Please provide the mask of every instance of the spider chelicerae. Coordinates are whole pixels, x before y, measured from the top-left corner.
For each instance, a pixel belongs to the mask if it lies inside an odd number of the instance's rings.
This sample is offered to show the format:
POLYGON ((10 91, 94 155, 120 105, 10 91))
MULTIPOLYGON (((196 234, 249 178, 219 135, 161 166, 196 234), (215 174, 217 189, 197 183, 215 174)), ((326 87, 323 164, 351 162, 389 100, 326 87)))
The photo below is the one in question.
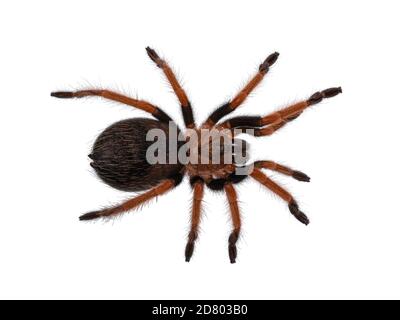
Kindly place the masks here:
POLYGON ((91 96, 98 96, 137 108, 151 114, 156 119, 136 118, 119 121, 105 129, 96 140, 89 158, 93 160, 91 164, 97 174, 106 184, 123 191, 146 191, 141 194, 118 205, 82 215, 79 220, 88 220, 113 217, 135 208, 156 197, 166 193, 180 184, 184 175, 188 173, 193 191, 191 222, 185 253, 185 260, 189 262, 193 254, 196 240, 198 236, 201 217, 201 207, 205 185, 213 190, 225 192, 228 201, 232 219, 233 229, 228 240, 228 250, 231 263, 235 263, 237 256, 236 244, 239 238, 241 227, 241 220, 237 196, 234 185, 240 183, 249 176, 260 183, 287 202, 290 212, 306 226, 309 222, 307 216, 300 210, 296 201, 292 195, 262 172, 262 169, 269 169, 308 183, 311 179, 303 173, 269 160, 257 161, 250 165, 239 163, 239 153, 243 153, 243 142, 235 136, 248 129, 257 137, 271 135, 289 122, 295 119, 307 108, 342 92, 340 87, 330 88, 313 94, 305 100, 264 116, 237 116, 222 121, 220 120, 238 108, 261 81, 278 58, 278 53, 271 54, 261 63, 256 74, 233 99, 219 107, 199 126, 195 123, 190 101, 167 62, 158 56, 155 50, 147 47, 146 51, 151 60, 163 71, 179 101, 186 128, 183 132, 163 110, 148 102, 131 98, 109 90, 92 89, 69 92, 64 91, 52 92, 51 96, 59 98, 79 98, 91 96), (158 150, 170 161, 162 162, 149 161, 149 149, 153 144, 148 138, 148 133, 152 130, 162 131, 167 138, 168 147, 158 150), (182 148, 186 148, 184 153, 189 161, 184 161, 175 156, 172 162, 170 155, 179 153, 182 148), (208 136, 205 140, 201 138, 203 131, 212 131, 220 134, 208 136), (214 158, 216 149, 220 156, 216 162, 214 158), (238 145, 242 146, 237 153, 232 151, 238 145), (176 143, 170 144, 173 139, 176 143))

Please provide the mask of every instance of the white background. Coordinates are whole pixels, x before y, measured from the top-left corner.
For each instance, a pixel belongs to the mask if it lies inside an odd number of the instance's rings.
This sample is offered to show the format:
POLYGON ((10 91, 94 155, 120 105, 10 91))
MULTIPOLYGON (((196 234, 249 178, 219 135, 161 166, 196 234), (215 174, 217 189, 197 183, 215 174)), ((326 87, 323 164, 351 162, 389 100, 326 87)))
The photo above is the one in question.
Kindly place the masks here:
POLYGON ((197 299, 400 298, 399 252, 400 220, 398 196, 399 166, 399 60, 398 31, 400 27, 398 1, 171 1, 39 1, 2 1, 0 5, 1 51, 0 55, 1 123, 0 298, 48 298, 197 299), (148 45, 157 49, 173 66, 192 100, 196 118, 202 120, 216 107, 237 92, 267 55, 276 50, 282 54, 263 83, 237 114, 265 114, 308 96, 318 90, 341 85, 344 93, 317 105, 273 136, 252 140, 253 154, 258 159, 271 159, 307 173, 312 179, 309 185, 271 172, 273 177, 292 192, 312 222, 307 228, 294 219, 282 201, 251 180, 238 187, 243 219, 243 235, 240 241, 238 261, 234 266, 228 262, 227 240, 231 227, 225 196, 207 191, 201 235, 191 263, 185 263, 183 255, 189 223, 191 193, 187 179, 175 190, 137 212, 130 213, 111 223, 84 223, 77 221, 80 214, 120 201, 133 195, 114 190, 100 182, 90 168, 87 155, 96 136, 116 120, 145 115, 140 111, 98 99, 60 100, 50 97, 50 91, 86 88, 90 86, 118 89, 156 103, 182 124, 179 106, 161 73, 148 58, 144 49, 148 45))

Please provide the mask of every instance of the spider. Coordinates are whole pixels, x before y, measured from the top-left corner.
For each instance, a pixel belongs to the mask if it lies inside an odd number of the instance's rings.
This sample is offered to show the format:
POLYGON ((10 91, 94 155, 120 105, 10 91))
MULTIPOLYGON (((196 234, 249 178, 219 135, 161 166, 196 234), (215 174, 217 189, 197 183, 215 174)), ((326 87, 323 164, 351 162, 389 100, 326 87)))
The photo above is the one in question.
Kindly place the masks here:
MULTIPOLYGON (((228 240, 228 251, 231 264, 235 263, 237 256, 236 244, 239 238, 241 229, 241 218, 239 210, 237 194, 234 185, 240 183, 249 176, 276 194, 286 202, 292 215, 307 226, 310 220, 300 209, 294 197, 287 191, 262 172, 262 169, 268 169, 294 178, 300 181, 309 182, 310 178, 303 173, 269 160, 255 161, 246 174, 238 174, 236 170, 238 165, 233 154, 230 162, 225 159, 217 163, 188 162, 190 163, 172 162, 150 164, 146 159, 146 153, 151 143, 145 139, 147 132, 152 129, 158 129, 167 134, 171 134, 171 124, 177 128, 178 135, 182 133, 180 129, 162 109, 146 101, 134 99, 109 90, 97 89, 89 89, 72 92, 60 91, 51 93, 51 96, 59 98, 77 98, 96 96, 115 101, 140 109, 152 115, 156 119, 144 118, 126 119, 113 124, 104 130, 96 139, 89 157, 92 161, 90 164, 100 178, 107 184, 117 189, 130 192, 145 191, 139 195, 118 205, 80 215, 80 220, 88 220, 112 217, 138 207, 150 200, 166 193, 180 184, 185 174, 188 174, 193 192, 190 229, 185 250, 185 260, 189 262, 193 254, 199 231, 201 216, 201 207, 205 184, 209 189, 225 192, 229 205, 233 227, 228 240)), ((214 110, 200 127, 195 124, 191 104, 185 92, 167 62, 158 55, 155 51, 147 46, 146 50, 149 57, 165 75, 180 103, 186 131, 214 130, 221 131, 228 131, 232 147, 236 142, 235 134, 236 130, 252 129, 256 137, 269 136, 297 117, 309 107, 342 92, 340 86, 313 93, 309 98, 264 116, 237 116, 222 121, 220 120, 238 108, 261 81, 280 55, 276 52, 271 54, 260 64, 258 71, 235 97, 214 110)), ((189 154, 195 149, 200 150, 213 141, 199 142, 189 149, 189 154)), ((165 151, 170 154, 182 147, 183 142, 178 142, 176 147, 165 151)), ((225 153, 227 149, 222 148, 220 152, 225 153)))

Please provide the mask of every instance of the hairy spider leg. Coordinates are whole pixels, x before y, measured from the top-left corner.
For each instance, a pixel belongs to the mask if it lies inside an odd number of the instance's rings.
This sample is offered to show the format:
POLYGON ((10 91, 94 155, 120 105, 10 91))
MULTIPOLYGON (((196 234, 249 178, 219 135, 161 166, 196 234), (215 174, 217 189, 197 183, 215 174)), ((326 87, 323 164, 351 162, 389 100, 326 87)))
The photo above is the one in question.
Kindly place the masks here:
POLYGON ((281 173, 292 177, 297 180, 305 182, 309 182, 310 178, 304 173, 300 171, 294 170, 286 166, 284 166, 275 162, 267 160, 262 160, 254 162, 254 166, 257 168, 262 169, 267 169, 281 173))
POLYGON ((300 102, 276 112, 273 113, 262 118, 261 123, 263 125, 269 125, 267 127, 255 130, 255 136, 261 136, 270 135, 280 128, 284 126, 287 122, 295 119, 307 108, 320 102, 324 99, 333 97, 342 92, 341 86, 335 88, 331 88, 321 91, 314 93, 307 101, 300 102))
POLYGON ((195 242, 198 237, 199 231, 199 227, 201 219, 201 206, 204 194, 204 182, 201 180, 199 180, 194 183, 193 188, 193 200, 192 204, 191 223, 190 231, 188 235, 188 239, 187 244, 185 250, 185 258, 186 262, 189 262, 194 252, 195 242))
POLYGON ((270 67, 275 63, 280 53, 275 52, 267 57, 264 61, 259 67, 259 70, 240 92, 229 102, 221 106, 212 112, 212 113, 208 118, 205 123, 206 125, 211 126, 215 125, 218 121, 233 111, 242 104, 249 95, 257 86, 263 79, 268 72, 270 67))
POLYGON ((161 68, 177 97, 181 105, 182 114, 184 119, 185 125, 188 128, 194 128, 195 126, 194 118, 192 109, 191 104, 184 90, 178 81, 174 73, 170 67, 165 60, 161 59, 154 49, 147 47, 146 50, 148 55, 153 62, 155 62, 158 67, 161 68))
POLYGON ((272 134, 289 122, 295 119, 307 108, 320 102, 324 99, 333 97, 342 92, 341 87, 335 87, 314 93, 309 99, 294 104, 280 110, 267 115, 263 117, 255 116, 241 116, 228 119, 219 125, 223 128, 236 129, 254 129, 255 136, 264 136, 272 134))
POLYGON ((177 185, 177 181, 174 179, 167 179, 159 184, 159 185, 143 193, 132 199, 126 201, 119 205, 101 210, 90 212, 83 215, 78 218, 83 221, 95 219, 100 218, 106 218, 118 215, 132 209, 144 204, 154 198, 158 196, 162 195, 166 193, 172 189, 177 185))
POLYGON ((254 168, 250 176, 276 194, 288 203, 289 210, 299 221, 306 225, 309 225, 309 220, 305 214, 299 210, 298 205, 292 195, 264 174, 260 169, 254 168))
POLYGON ((229 237, 228 242, 228 251, 231 264, 236 262, 237 254, 237 249, 236 244, 239 238, 241 226, 241 221, 239 208, 238 203, 237 194, 234 187, 231 183, 225 183, 224 188, 226 194, 230 209, 233 227, 233 229, 229 237))
POLYGON ((121 94, 108 90, 91 89, 93 90, 83 90, 72 92, 64 91, 52 92, 51 96, 59 98, 79 98, 91 96, 99 96, 104 98, 110 100, 122 103, 139 109, 149 113, 154 117, 162 122, 168 122, 172 120, 163 110, 144 100, 139 100, 125 96, 121 94))

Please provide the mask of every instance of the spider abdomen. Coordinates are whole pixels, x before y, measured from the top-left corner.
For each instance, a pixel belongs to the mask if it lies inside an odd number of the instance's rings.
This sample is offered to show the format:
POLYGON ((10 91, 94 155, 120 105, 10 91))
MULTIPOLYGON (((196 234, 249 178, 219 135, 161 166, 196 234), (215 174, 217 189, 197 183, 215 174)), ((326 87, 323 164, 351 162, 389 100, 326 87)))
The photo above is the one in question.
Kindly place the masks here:
POLYGON ((97 138, 93 146, 92 153, 88 156, 94 161, 90 164, 95 170, 98 176, 107 184, 117 189, 124 191, 137 191, 146 190, 158 184, 163 180, 176 174, 182 169, 182 165, 178 164, 150 164, 146 158, 146 151, 153 141, 146 141, 147 132, 152 129, 162 129, 168 138, 168 125, 153 119, 141 118, 134 118, 120 121, 113 124, 104 130, 97 138))

